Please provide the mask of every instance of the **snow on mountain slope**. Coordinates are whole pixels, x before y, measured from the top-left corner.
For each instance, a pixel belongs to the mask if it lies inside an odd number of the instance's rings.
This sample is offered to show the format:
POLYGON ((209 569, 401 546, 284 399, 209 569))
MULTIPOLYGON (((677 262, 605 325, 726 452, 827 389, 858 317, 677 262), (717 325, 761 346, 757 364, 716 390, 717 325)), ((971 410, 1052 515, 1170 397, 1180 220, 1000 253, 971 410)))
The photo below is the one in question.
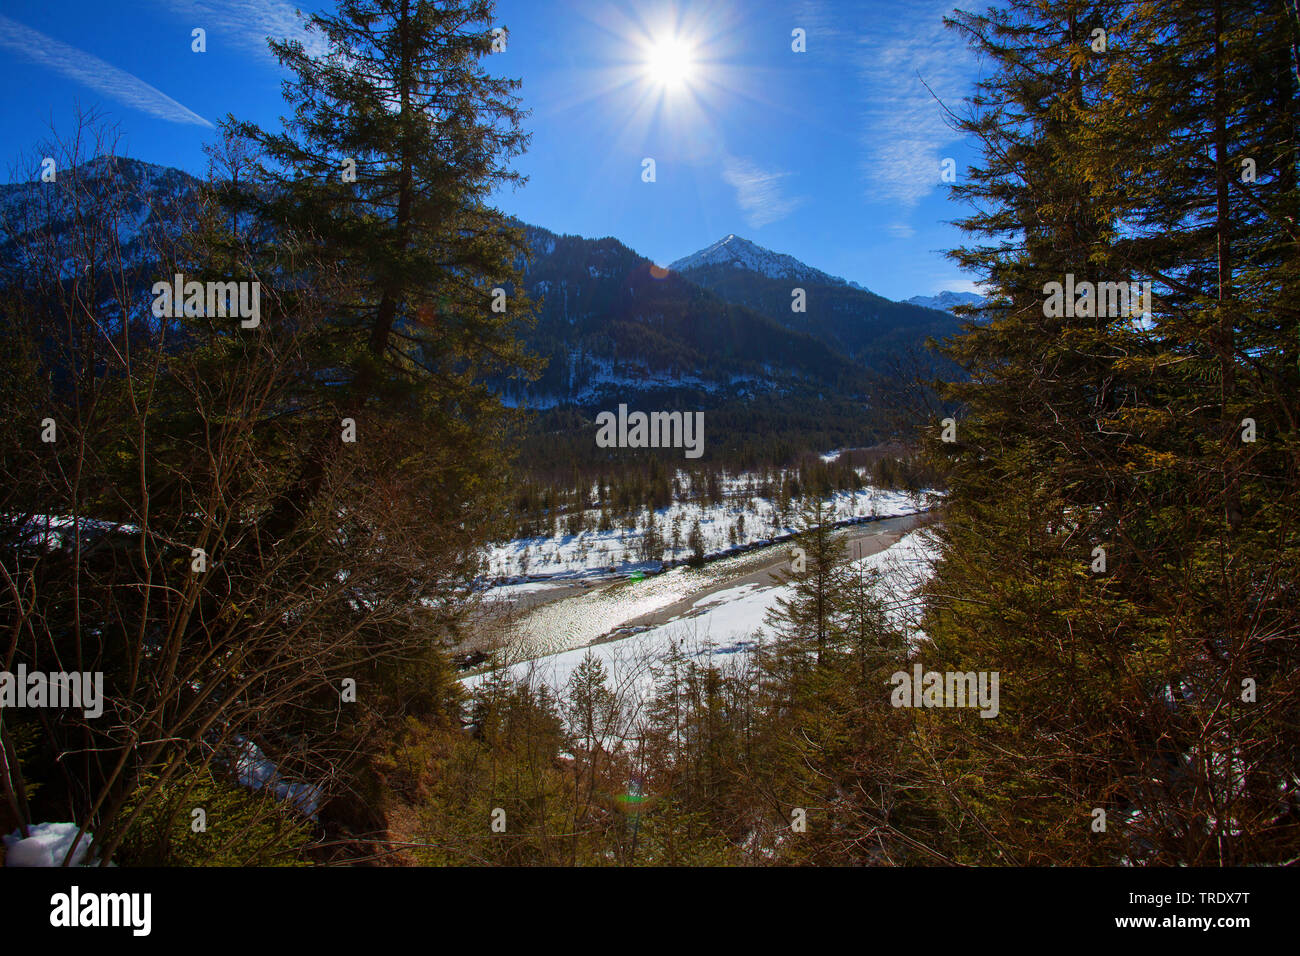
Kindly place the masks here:
POLYGON ((770 278, 786 278, 831 285, 862 287, 816 269, 788 255, 774 252, 743 238, 730 234, 702 250, 672 262, 668 269, 678 272, 716 265, 727 265, 759 273, 770 278))
POLYGON ((199 180, 182 171, 123 157, 102 155, 76 166, 57 170, 57 179, 50 183, 36 179, 0 185, 0 275, 37 267, 25 260, 32 255, 43 257, 50 252, 45 237, 53 237, 55 252, 65 256, 63 271, 66 277, 87 268, 81 230, 100 219, 109 223, 116 234, 123 264, 136 265, 155 260, 158 248, 166 248, 166 238, 177 234, 182 208, 199 180))
POLYGON ((986 302, 984 298, 976 294, 968 292, 957 292, 944 290, 935 296, 914 296, 906 300, 908 303, 951 313, 954 306, 963 305, 981 306, 986 302))

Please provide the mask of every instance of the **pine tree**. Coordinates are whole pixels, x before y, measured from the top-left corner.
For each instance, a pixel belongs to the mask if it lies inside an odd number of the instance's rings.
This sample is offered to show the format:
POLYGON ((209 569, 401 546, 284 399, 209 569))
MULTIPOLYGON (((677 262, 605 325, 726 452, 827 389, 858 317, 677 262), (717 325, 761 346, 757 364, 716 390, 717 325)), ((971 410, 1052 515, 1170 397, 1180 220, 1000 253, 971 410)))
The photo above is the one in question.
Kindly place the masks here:
POLYGON ((1289 859, 1299 842, 1293 811, 1281 810, 1272 797, 1294 758, 1282 722, 1300 706, 1293 689, 1300 658, 1277 634, 1300 634, 1300 620, 1285 581, 1295 579, 1300 556, 1294 532, 1300 476, 1294 295, 1300 255, 1295 222, 1300 205, 1295 144, 1300 113, 1292 57, 1300 27, 1274 3, 1207 0, 1133 9, 1123 31, 1125 55, 1111 71, 1107 96, 1085 128, 1080 158, 1088 165, 1096 194, 1110 198, 1126 227, 1113 241, 1114 256, 1122 267, 1154 281, 1159 308, 1129 366, 1135 389, 1163 414, 1117 415, 1114 428, 1127 434, 1135 458, 1161 463, 1158 477, 1140 473, 1144 504, 1134 509, 1127 534, 1144 565, 1142 580, 1125 588, 1164 629, 1159 642, 1165 669, 1147 693, 1187 689, 1175 706, 1149 710, 1143 731, 1180 765, 1180 773, 1153 780, 1134 771, 1122 784, 1136 808, 1125 830, 1150 859, 1225 863, 1289 859), (1101 160, 1102 146, 1142 155, 1141 163, 1108 164, 1101 160), (1242 699, 1247 680, 1269 707, 1259 708, 1242 699), (1252 768, 1242 775, 1228 768, 1239 757, 1252 768), (1259 437, 1244 441, 1246 419, 1259 437))
POLYGON ((519 283, 518 263, 524 252, 522 234, 486 203, 494 188, 522 181, 506 164, 526 146, 513 80, 492 77, 480 62, 493 48, 491 4, 482 0, 340 0, 337 13, 314 13, 307 24, 329 47, 315 56, 298 40, 272 41, 271 48, 293 75, 283 88, 294 113, 277 134, 248 123, 228 123, 228 130, 253 142, 262 152, 256 178, 238 198, 284 243, 298 244, 310 257, 312 273, 276 276, 278 283, 310 282, 337 272, 344 280, 308 359, 312 369, 331 369, 331 375, 305 379, 298 408, 328 408, 297 479, 274 499, 262 527, 273 542, 291 531, 318 492, 332 462, 343 452, 336 421, 352 417, 368 437, 376 434, 375 418, 400 419, 406 432, 427 442, 421 454, 444 501, 463 499, 484 485, 483 476, 500 473, 501 431, 507 416, 486 379, 533 368, 516 343, 515 328, 531 309, 519 283))
POLYGON ((793 594, 789 597, 778 597, 765 619, 778 633, 796 657, 806 656, 811 651, 819 663, 828 648, 838 642, 842 635, 842 602, 848 559, 841 536, 832 525, 832 517, 821 498, 812 498, 800 514, 800 531, 793 540, 791 570, 778 573, 777 580, 782 584, 790 584, 793 594))
POLYGON ((609 689, 606 669, 598 657, 589 650, 573 672, 566 686, 565 703, 570 731, 577 745, 588 757, 590 768, 594 774, 597 764, 597 754, 604 745, 604 738, 614 730, 616 717, 616 698, 609 689))
POLYGON ((652 561, 660 559, 663 554, 663 538, 654 511, 649 510, 640 545, 642 561, 652 561))
MULTIPOLYGON (((776 796, 781 808, 774 822, 787 829, 796 807, 806 815, 806 828, 797 839, 782 841, 782 856, 789 861, 816 864, 901 862, 931 837, 932 820, 914 807, 914 769, 905 717, 891 707, 883 690, 905 657, 902 637, 887 619, 876 573, 853 565, 821 499, 811 499, 801 517, 802 531, 795 541, 793 571, 783 577, 794 593, 779 601, 767 617, 776 634, 755 654, 759 671, 753 751, 746 768, 753 787, 776 796), (906 821, 912 831, 903 840, 896 837, 894 825, 906 821)), ((934 860, 932 851, 918 854, 921 859, 934 860)))
POLYGON ((698 517, 693 522, 687 536, 687 546, 691 551, 691 562, 697 566, 703 564, 706 554, 706 549, 702 531, 698 517))

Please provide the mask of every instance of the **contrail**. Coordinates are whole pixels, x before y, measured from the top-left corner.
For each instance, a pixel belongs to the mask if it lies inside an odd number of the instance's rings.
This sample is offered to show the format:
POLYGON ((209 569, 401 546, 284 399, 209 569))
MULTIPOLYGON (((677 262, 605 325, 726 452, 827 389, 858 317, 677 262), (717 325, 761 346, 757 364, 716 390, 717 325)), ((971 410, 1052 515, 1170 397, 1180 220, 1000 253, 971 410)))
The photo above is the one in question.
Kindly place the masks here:
POLYGON ((172 122, 213 128, 213 124, 142 80, 85 52, 0 15, 0 47, 48 68, 120 102, 157 118, 172 122))

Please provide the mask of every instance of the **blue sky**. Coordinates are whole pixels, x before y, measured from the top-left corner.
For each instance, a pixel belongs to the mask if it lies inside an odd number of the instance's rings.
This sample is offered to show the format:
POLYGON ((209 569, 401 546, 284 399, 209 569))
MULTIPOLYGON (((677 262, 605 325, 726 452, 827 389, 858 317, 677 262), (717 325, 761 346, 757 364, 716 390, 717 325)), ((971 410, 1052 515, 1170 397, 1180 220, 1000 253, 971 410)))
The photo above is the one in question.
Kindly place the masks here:
MULTIPOLYGON (((489 63, 495 71, 520 78, 533 143, 516 165, 531 181, 497 197, 503 210, 553 231, 595 237, 611 235, 663 265, 732 232, 893 298, 973 287, 941 253, 960 241, 960 232, 945 223, 962 214, 940 181, 940 162, 951 156, 960 175, 975 154, 948 126, 925 84, 954 108, 977 76, 977 61, 940 21, 953 4, 910 0, 837 1, 695 0, 679 4, 654 0, 497 0, 497 20, 510 30, 506 49, 489 63), (678 51, 662 74, 648 66, 664 48, 678 51), (792 51, 794 29, 806 31, 806 53, 792 51), (655 159, 655 182, 641 179, 645 158, 655 159)), ((95 108, 118 127, 114 152, 203 174, 202 146, 215 138, 214 124, 228 113, 274 127, 283 111, 280 67, 265 48, 264 35, 296 32, 295 4, 281 0, 5 0, 0 14, 0 134, 5 180, 30 176, 41 140, 70 131, 76 107, 95 108), (207 53, 191 52, 191 29, 206 29, 207 53)), ((332 6, 327 2, 301 0, 303 10, 332 6)))

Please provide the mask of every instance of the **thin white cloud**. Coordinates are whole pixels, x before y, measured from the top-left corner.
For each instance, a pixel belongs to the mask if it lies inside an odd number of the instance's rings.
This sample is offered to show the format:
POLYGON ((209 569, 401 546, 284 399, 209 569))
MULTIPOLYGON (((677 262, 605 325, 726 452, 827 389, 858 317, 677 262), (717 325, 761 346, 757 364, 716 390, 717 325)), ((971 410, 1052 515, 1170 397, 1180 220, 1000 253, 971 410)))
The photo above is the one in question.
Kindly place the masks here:
POLYGON ((162 120, 211 128, 213 124, 139 78, 81 50, 59 41, 0 14, 0 49, 4 49, 63 75, 123 104, 162 120))
POLYGON ((822 47, 823 42, 838 44, 847 34, 853 25, 846 23, 844 16, 838 11, 832 10, 821 0, 801 0, 793 8, 790 22, 792 28, 799 27, 806 31, 809 47, 809 55, 816 56, 826 52, 822 47))
POLYGON ((943 26, 941 17, 952 8, 946 4, 890 22, 883 22, 860 40, 859 71, 864 82, 863 141, 867 153, 862 166, 869 196, 911 209, 940 184, 940 167, 948 149, 962 137, 947 124, 938 98, 950 108, 956 108, 968 90, 974 71, 975 59, 961 38, 943 26))
POLYGON ((214 39, 225 37, 247 52, 274 58, 267 44, 267 37, 296 39, 302 42, 309 55, 318 56, 327 52, 327 43, 319 34, 308 32, 304 27, 305 20, 299 16, 294 4, 279 0, 159 0, 177 15, 188 19, 190 28, 201 27, 209 33, 208 49, 212 51, 214 39))
POLYGON ((788 177, 789 173, 763 170, 750 160, 727 155, 724 159, 723 177, 725 181, 736 190, 736 199, 749 226, 757 228, 788 216, 806 200, 800 197, 787 197, 782 190, 781 181, 788 177))

